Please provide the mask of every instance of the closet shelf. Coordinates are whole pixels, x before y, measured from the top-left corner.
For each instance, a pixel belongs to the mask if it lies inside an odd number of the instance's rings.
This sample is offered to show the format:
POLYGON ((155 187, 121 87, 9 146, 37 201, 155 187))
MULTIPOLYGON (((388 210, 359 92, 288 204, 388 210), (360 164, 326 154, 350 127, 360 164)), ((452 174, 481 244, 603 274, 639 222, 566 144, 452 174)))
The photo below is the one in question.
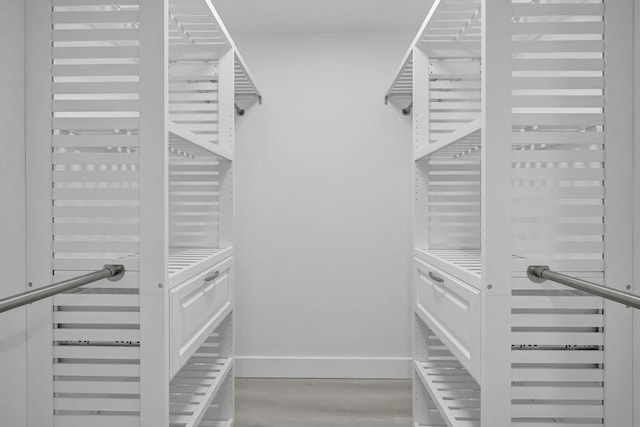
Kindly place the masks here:
POLYGON ((480 387, 459 362, 453 357, 443 357, 427 362, 415 361, 415 370, 419 379, 440 411, 448 426, 457 427, 480 427, 480 387))
POLYGON ((202 136, 196 134, 185 127, 170 120, 167 124, 167 129, 169 133, 169 145, 175 147, 180 144, 180 139, 196 145, 201 148, 211 153, 215 154, 228 160, 233 162, 233 155, 231 151, 214 144, 202 136))
POLYGON ((416 151, 413 160, 417 161, 425 157, 435 155, 453 158, 480 154, 481 138, 481 118, 476 118, 470 122, 461 126, 455 131, 446 135, 440 139, 427 145, 427 146, 416 151))
POLYGON ((232 426, 232 420, 220 421, 202 421, 214 400, 218 395, 224 383, 228 379, 233 366, 233 358, 211 358, 209 352, 202 355, 197 353, 176 375, 170 383, 170 426, 175 427, 195 427, 200 426, 223 427, 232 426))
MULTIPOLYGON (((168 257, 168 267, 169 289, 180 283, 202 272, 229 257, 233 255, 233 247, 221 248, 198 248, 170 247, 168 257)), ((139 270, 139 254, 133 254, 119 260, 126 265, 130 265, 129 270, 134 271, 139 270)))
POLYGON ((437 250, 428 250, 415 248, 415 256, 420 259, 469 284, 480 290, 481 284, 482 273, 481 264, 481 252, 479 249, 449 250, 445 249, 437 250))
POLYGON ((257 99, 259 103, 262 103, 262 97, 253 80, 239 52, 236 52, 235 63, 235 79, 234 83, 235 97, 236 102, 241 104, 243 106, 256 100, 257 99))
POLYGON ((413 47, 426 48, 428 57, 441 59, 446 58, 467 58, 480 56, 481 23, 481 0, 465 0, 461 1, 443 0, 435 0, 424 22, 403 58, 401 64, 385 97, 385 102, 391 98, 410 98, 413 94, 412 76, 413 72, 413 47))
POLYGON ((207 269, 227 258, 233 254, 233 248, 229 247, 227 248, 169 248, 168 264, 169 284, 170 288, 207 269))
POLYGON ((260 100, 261 96, 245 63, 223 22, 210 0, 171 0, 169 6, 169 42, 173 52, 185 59, 195 54, 198 58, 202 60, 203 50, 197 47, 210 46, 206 51, 214 60, 218 51, 215 46, 222 45, 229 46, 235 53, 235 99, 244 99, 251 98, 255 100, 260 100), (194 48, 198 49, 196 54, 194 48))
POLYGON ((405 55, 397 72, 392 84, 385 97, 385 102, 388 102, 392 98, 398 98, 411 99, 413 92, 413 52, 410 48, 405 55))
MULTIPOLYGON (((431 250, 415 248, 414 253, 415 257, 434 266, 459 279, 479 289, 481 288, 482 271, 481 254, 481 249, 443 249, 431 250)), ((527 258, 513 253, 512 260, 514 264, 514 270, 526 270, 526 266, 531 263, 527 258)))

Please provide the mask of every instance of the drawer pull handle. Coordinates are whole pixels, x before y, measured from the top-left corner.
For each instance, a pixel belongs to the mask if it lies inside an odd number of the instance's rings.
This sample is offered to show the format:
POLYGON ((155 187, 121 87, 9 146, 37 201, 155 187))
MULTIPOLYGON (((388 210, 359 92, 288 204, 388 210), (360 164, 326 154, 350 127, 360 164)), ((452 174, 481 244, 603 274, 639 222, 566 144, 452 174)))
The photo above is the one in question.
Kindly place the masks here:
POLYGON ((434 281, 440 283, 444 283, 444 279, 433 274, 433 272, 429 271, 428 273, 428 277, 434 281))
POLYGON ((216 272, 209 276, 204 279, 205 282, 209 282, 214 280, 220 276, 220 272, 218 271, 216 271, 216 272))

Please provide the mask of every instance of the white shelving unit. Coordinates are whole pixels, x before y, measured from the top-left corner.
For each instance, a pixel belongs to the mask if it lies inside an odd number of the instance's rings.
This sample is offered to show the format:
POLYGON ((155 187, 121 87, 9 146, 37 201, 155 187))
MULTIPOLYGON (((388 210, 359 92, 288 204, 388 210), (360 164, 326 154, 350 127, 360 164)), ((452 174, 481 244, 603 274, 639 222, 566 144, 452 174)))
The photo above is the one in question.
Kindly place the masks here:
POLYGON ((29 179, 30 233, 29 280, 38 286, 100 268, 105 264, 124 264, 127 273, 120 282, 99 282, 78 292, 64 294, 28 307, 28 336, 30 427, 62 426, 183 427, 230 427, 234 417, 233 287, 233 167, 235 111, 259 101, 261 97, 241 57, 210 0, 55 0, 29 3, 27 73, 32 83, 27 91, 29 134, 27 138, 28 161, 34 172, 29 179))
POLYGON ((415 331, 414 418, 415 426, 536 426, 631 425, 633 409, 628 395, 632 392, 631 375, 620 366, 632 366, 631 313, 627 308, 550 283, 536 284, 528 280, 526 270, 528 265, 549 265, 552 269, 624 290, 631 281, 631 238, 621 225, 631 223, 631 204, 622 194, 631 194, 632 133, 628 90, 632 81, 631 50, 619 45, 632 36, 632 1, 594 0, 435 0, 425 21, 403 59, 384 100, 412 111, 415 175, 414 327, 415 331))

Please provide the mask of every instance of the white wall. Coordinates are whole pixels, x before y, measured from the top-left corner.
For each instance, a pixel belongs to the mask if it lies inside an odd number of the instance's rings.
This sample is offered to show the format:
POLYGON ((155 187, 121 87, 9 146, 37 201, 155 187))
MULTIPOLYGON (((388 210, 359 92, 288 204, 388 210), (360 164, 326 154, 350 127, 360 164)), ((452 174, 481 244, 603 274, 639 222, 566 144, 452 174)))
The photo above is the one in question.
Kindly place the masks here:
POLYGON ((264 96, 264 104, 250 109, 245 117, 238 119, 236 162, 236 264, 237 270, 236 349, 239 357, 238 374, 244 376, 309 377, 408 377, 411 351, 410 290, 412 169, 410 119, 401 115, 398 108, 383 105, 384 95, 410 39, 410 34, 303 34, 241 38, 238 44, 264 96))
MULTIPOLYGON (((15 293, 25 291, 25 178, 24 69, 24 0, 1 0, 0 5, 0 206, 0 269, 2 276, 0 283, 0 299, 15 293)), ((0 425, 21 427, 26 425, 26 335, 25 331, 26 319, 25 308, 0 314, 0 391, 0 425)))

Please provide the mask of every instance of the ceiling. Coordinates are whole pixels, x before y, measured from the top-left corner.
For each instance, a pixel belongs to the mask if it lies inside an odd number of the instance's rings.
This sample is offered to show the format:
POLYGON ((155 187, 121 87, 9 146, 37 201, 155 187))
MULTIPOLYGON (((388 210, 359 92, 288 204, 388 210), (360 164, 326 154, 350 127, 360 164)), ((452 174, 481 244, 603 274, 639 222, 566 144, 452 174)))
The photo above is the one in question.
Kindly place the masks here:
POLYGON ((433 0, 212 0, 228 29, 232 35, 246 33, 329 33, 352 32, 399 32, 416 33, 425 17, 433 0))

